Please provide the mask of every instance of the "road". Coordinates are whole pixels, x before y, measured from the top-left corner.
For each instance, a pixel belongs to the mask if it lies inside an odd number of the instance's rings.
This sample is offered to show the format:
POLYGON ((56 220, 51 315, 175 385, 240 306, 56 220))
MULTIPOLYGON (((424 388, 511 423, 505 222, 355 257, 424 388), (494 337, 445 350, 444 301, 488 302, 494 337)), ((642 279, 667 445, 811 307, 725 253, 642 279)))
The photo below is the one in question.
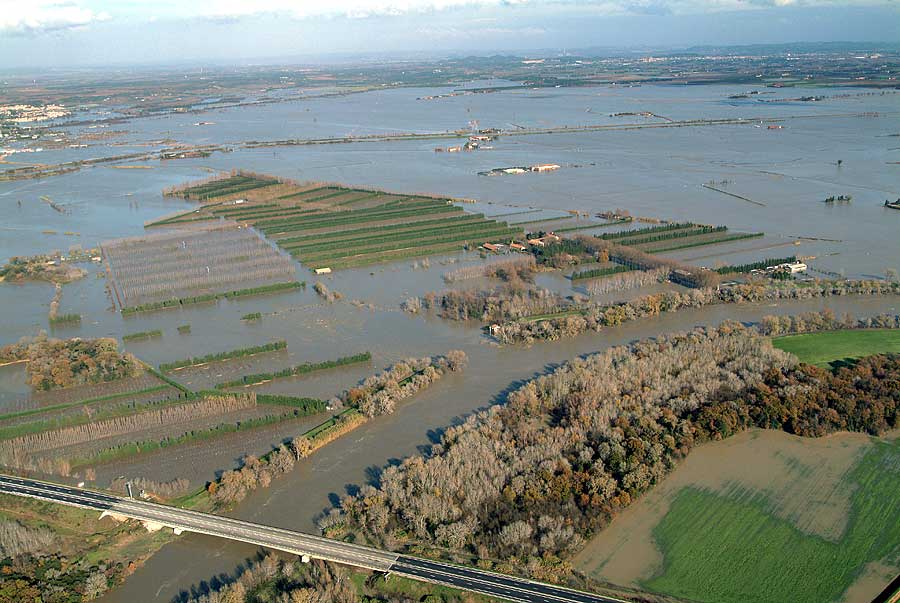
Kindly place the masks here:
POLYGON ((26 497, 103 512, 115 517, 136 519, 152 527, 169 527, 177 533, 192 532, 225 538, 294 554, 397 575, 434 584, 440 584, 519 603, 628 603, 623 600, 569 589, 492 572, 409 556, 255 523, 78 488, 29 479, 0 475, 0 493, 26 497))

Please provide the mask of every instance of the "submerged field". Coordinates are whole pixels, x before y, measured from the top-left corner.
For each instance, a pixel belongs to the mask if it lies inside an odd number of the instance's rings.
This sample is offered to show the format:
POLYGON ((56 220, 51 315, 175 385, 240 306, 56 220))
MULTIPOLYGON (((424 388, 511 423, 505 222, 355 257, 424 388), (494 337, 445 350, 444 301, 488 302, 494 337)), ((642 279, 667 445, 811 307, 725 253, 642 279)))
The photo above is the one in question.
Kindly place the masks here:
POLYGON ((888 329, 867 329, 859 330, 830 331, 780 337, 773 339, 773 346, 795 355, 803 362, 822 366, 826 366, 838 361, 863 357, 868 355, 886 353, 900 353, 900 331, 888 329))
POLYGON ((856 434, 841 434, 817 440, 802 439, 782 433, 754 431, 699 448, 673 474, 594 538, 576 560, 576 566, 597 578, 696 601, 723 602, 767 601, 782 602, 869 601, 884 587, 885 577, 900 570, 900 439, 879 440, 856 434))

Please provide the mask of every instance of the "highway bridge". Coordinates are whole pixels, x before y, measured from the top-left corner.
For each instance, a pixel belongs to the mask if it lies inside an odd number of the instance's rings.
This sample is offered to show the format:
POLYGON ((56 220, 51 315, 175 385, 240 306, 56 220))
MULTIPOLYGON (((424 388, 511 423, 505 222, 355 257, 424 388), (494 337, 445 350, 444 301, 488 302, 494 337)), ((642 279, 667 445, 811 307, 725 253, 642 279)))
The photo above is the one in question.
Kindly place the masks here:
POLYGON ((117 519, 131 518, 142 522, 150 529, 171 528, 177 534, 192 532, 243 542, 300 556, 304 559, 313 558, 402 576, 420 581, 453 587, 509 601, 525 603, 628 603, 623 600, 457 565, 409 556, 231 518, 118 496, 96 491, 29 479, 0 475, 0 493, 22 496, 97 511, 117 519))

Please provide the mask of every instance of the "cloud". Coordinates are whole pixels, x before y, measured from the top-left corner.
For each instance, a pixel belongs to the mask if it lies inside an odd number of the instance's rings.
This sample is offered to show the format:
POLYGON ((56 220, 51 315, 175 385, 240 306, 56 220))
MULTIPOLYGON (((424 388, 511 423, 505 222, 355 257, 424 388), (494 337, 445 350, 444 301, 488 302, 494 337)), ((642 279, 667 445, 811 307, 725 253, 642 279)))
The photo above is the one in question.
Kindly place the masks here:
POLYGON ((109 19, 109 14, 102 11, 98 12, 72 1, 36 0, 0 0, 0 32, 23 35, 82 27, 92 23, 109 19))
POLYGON ((325 2, 318 0, 209 0, 197 9, 194 16, 227 22, 245 17, 275 15, 297 19, 316 18, 362 18, 383 16, 424 15, 454 10, 470 10, 486 9, 496 12, 520 9, 524 11, 546 15, 558 13, 597 15, 677 15, 753 9, 787 7, 883 6, 892 4, 893 0, 329 0, 325 2))
POLYGON ((486 36, 505 37, 543 36, 549 33, 547 29, 540 27, 428 27, 423 27, 416 30, 418 34, 433 40, 438 39, 442 40, 467 39, 475 40, 482 39, 486 36))
POLYGON ((335 17, 362 18, 378 16, 397 16, 409 14, 424 14, 465 8, 504 7, 541 3, 534 0, 332 0, 325 2, 318 0, 259 0, 252 2, 245 0, 212 0, 199 15, 214 18, 271 14, 287 15, 299 19, 314 17, 335 17))

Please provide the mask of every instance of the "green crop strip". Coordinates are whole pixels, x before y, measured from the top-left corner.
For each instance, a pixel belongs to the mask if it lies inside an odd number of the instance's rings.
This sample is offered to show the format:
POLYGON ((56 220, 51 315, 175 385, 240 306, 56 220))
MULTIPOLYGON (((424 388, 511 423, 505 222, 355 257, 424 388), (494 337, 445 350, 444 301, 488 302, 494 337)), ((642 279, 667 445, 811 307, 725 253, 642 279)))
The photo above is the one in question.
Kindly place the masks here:
POLYGON ((362 248, 381 243, 386 243, 394 241, 415 241, 420 239, 424 240, 434 236, 483 231, 493 229, 504 229, 508 228, 505 224, 483 220, 475 222, 468 222, 461 225, 451 226, 435 226, 391 234, 383 234, 377 233, 369 236, 329 242, 298 244, 282 247, 293 252, 302 253, 308 251, 315 253, 337 249, 362 248))
POLYGON ((797 261, 796 255, 782 258, 771 258, 752 263, 737 265, 727 265, 715 269, 719 274, 748 273, 754 270, 762 270, 769 267, 787 263, 793 263, 797 261))
POLYGON ((287 348, 287 343, 283 340, 262 345, 236 349, 218 353, 210 354, 199 357, 192 357, 159 365, 159 371, 164 372, 176 369, 205 364, 211 362, 226 360, 282 350, 287 348))
POLYGON ((689 241, 682 244, 678 244, 657 249, 653 249, 650 253, 660 253, 682 249, 721 243, 751 238, 762 237, 765 233, 736 233, 738 234, 726 235, 721 237, 708 240, 694 241, 689 241))
POLYGON ((305 263, 319 263, 331 259, 371 254, 386 251, 428 246, 442 243, 461 242, 479 242, 487 238, 513 238, 517 235, 521 235, 521 231, 503 226, 493 226, 491 227, 440 236, 425 237, 419 236, 406 238, 394 242, 357 247, 353 246, 317 253, 304 253, 292 252, 292 255, 299 255, 301 260, 305 263))
POLYGON ((347 210, 328 212, 303 218, 265 221, 258 222, 255 226, 260 229, 266 231, 288 227, 318 228, 317 222, 336 220, 374 221, 409 215, 414 215, 418 212, 441 210, 449 212, 462 210, 459 206, 428 202, 411 207, 407 206, 382 206, 366 209, 347 210))
POLYGON ((689 222, 683 223, 674 223, 657 226, 646 227, 637 229, 626 230, 617 232, 605 234, 598 238, 605 240, 613 240, 621 238, 629 238, 646 234, 657 233, 696 227, 696 224, 689 222))
POLYGON ((163 334, 162 331, 157 329, 157 330, 146 331, 129 334, 122 336, 122 341, 125 342, 155 338, 162 337, 163 334))
POLYGON ((348 365, 371 361, 371 353, 367 351, 359 354, 316 363, 306 363, 286 368, 276 372, 245 375, 238 379, 217 384, 215 389, 223 389, 258 384, 280 378, 285 378, 348 365))
POLYGON ((121 311, 122 315, 129 315, 140 312, 144 312, 177 307, 194 304, 213 302, 218 300, 290 290, 305 287, 305 282, 299 281, 291 281, 284 283, 277 283, 270 285, 221 293, 206 294, 199 296, 180 298, 148 303, 135 306, 124 307, 121 311))
POLYGON ((630 271, 631 269, 625 266, 617 265, 612 267, 591 269, 572 273, 570 279, 573 281, 588 279, 602 277, 613 275, 618 273, 630 271))
POLYGON ((464 214, 412 222, 380 226, 376 235, 372 234, 372 228, 358 228, 315 234, 281 238, 277 239, 277 243, 284 249, 341 241, 351 241, 366 237, 377 236, 409 231, 426 230, 437 225, 452 226, 468 223, 480 222, 484 220, 483 214, 464 214))

